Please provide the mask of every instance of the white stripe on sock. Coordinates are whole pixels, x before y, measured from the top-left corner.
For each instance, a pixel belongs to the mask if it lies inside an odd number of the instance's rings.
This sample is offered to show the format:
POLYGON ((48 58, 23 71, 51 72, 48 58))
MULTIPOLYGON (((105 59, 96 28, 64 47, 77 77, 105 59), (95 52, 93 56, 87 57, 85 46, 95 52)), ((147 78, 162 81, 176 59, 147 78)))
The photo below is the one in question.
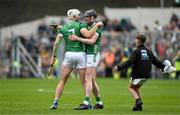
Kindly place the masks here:
POLYGON ((97 104, 102 105, 103 105, 103 102, 102 101, 98 101, 97 104))
POLYGON ((85 105, 89 105, 89 101, 84 100, 83 102, 85 105))

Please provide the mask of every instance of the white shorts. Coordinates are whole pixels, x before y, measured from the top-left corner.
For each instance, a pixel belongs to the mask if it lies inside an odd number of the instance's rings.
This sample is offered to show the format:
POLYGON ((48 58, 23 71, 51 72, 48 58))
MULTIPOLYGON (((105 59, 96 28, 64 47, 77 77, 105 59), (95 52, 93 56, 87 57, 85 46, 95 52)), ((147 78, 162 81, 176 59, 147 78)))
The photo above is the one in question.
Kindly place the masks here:
POLYGON ((143 78, 139 78, 133 79, 131 76, 130 82, 131 84, 136 85, 140 85, 144 84, 144 82, 148 79, 143 78))
POLYGON ((69 66, 67 67, 75 68, 79 69, 87 67, 86 66, 86 56, 85 52, 66 52, 65 55, 63 63, 64 66, 69 66))
POLYGON ((100 54, 98 53, 96 54, 86 54, 86 67, 95 67, 95 69, 98 65, 100 61, 100 54))

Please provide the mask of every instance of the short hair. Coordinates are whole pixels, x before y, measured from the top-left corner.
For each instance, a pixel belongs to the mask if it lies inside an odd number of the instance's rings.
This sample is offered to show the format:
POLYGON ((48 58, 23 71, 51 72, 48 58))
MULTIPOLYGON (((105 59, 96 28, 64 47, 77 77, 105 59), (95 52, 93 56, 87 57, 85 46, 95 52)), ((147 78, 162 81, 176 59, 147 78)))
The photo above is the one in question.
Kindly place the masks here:
POLYGON ((144 44, 146 41, 146 36, 142 34, 138 34, 136 35, 136 39, 137 39, 142 43, 144 44))

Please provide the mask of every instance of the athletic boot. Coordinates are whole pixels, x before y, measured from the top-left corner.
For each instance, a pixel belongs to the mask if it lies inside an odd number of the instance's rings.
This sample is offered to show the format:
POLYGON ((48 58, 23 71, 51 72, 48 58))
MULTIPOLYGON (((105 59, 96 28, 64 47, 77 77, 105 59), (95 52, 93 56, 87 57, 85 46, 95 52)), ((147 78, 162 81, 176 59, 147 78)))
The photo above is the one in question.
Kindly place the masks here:
POLYGON ((143 110, 142 106, 134 106, 132 109, 132 111, 143 111, 143 110))
POLYGON ((142 98, 138 98, 137 100, 136 98, 136 102, 135 106, 141 106, 143 103, 141 99, 142 98))
POLYGON ((57 109, 58 105, 58 102, 54 102, 52 106, 50 106, 50 109, 54 109, 52 110, 57 109))
POLYGON ((141 98, 137 98, 139 99, 136 99, 135 105, 132 109, 132 111, 142 111, 143 110, 142 107, 143 102, 142 102, 141 98))
POLYGON ((103 109, 104 108, 103 104, 101 105, 97 103, 97 104, 93 106, 93 109, 103 109))
POLYGON ((49 108, 52 109, 57 109, 58 105, 58 100, 54 100, 54 101, 51 107, 49 108))
POLYGON ((92 109, 92 105, 91 104, 87 105, 83 104, 81 104, 77 107, 73 109, 76 110, 91 110, 92 109))

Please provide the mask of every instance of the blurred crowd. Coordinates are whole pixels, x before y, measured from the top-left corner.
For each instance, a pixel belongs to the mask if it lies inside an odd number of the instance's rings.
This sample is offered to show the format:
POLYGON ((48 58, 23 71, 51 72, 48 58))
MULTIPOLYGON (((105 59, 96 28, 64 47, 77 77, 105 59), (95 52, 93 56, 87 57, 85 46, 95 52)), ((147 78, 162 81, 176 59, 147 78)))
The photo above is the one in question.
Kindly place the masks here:
MULTIPOLYGON (((104 16, 99 16, 99 20, 102 20, 104 24, 103 32, 101 40, 101 61, 98 68, 97 72, 98 76, 107 77, 124 78, 128 77, 131 70, 130 68, 121 71, 121 72, 114 74, 112 71, 113 66, 121 63, 127 60, 129 56, 135 47, 135 36, 138 31, 129 18, 126 18, 118 20, 117 19, 111 20, 104 16)), ((172 16, 168 24, 164 25, 161 25, 161 20, 155 20, 154 25, 152 30, 146 24, 144 27, 143 33, 148 37, 146 45, 154 52, 161 61, 167 59, 177 66, 180 66, 180 64, 176 63, 180 58, 180 18, 176 14, 172 14, 172 16)), ((28 38, 23 36, 13 36, 19 38, 21 42, 26 48, 33 58, 37 61, 37 57, 39 56, 41 60, 43 73, 47 72, 49 65, 53 44, 56 36, 56 32, 49 28, 49 26, 42 22, 37 29, 37 33, 32 35, 28 38)), ((5 61, 0 61, 0 71, 1 75, 7 76, 11 76, 11 71, 13 64, 11 59, 12 39, 8 38, 2 48, 0 48, 0 59, 5 61)), ((66 22, 62 19, 59 24, 63 25, 66 22)), ((26 74, 27 77, 32 74, 26 74)), ((158 73, 155 73, 154 76, 158 75, 158 73)), ((22 69, 26 66, 21 66, 22 69)), ((176 77, 176 75, 173 76, 176 77)))

